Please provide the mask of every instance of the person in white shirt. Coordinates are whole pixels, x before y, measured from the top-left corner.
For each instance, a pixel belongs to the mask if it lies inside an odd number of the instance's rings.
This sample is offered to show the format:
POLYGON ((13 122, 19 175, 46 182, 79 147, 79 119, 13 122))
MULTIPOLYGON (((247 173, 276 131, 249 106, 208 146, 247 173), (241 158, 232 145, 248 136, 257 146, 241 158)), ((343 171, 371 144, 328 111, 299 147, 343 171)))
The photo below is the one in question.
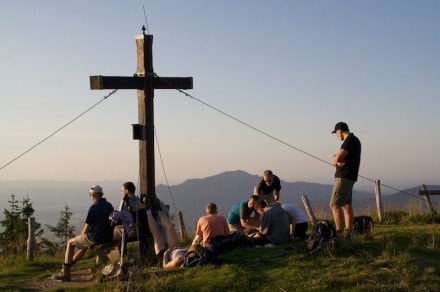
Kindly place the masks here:
POLYGON ((292 204, 282 204, 281 206, 288 214, 290 221, 290 240, 297 239, 303 239, 307 238, 306 233, 308 229, 308 223, 305 214, 299 208, 292 204))

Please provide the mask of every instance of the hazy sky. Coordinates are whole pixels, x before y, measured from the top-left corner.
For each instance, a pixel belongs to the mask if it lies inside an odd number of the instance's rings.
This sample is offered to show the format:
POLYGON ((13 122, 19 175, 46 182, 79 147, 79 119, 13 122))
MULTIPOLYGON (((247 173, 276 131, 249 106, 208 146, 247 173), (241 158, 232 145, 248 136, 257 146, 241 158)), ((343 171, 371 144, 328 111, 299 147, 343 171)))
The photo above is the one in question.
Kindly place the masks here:
MULTIPOLYGON (((43 1, 5 1, 0 8, 0 137, 1 143, 0 168, 102 99, 110 90, 92 91, 89 85, 89 75, 132 76, 136 69, 135 35, 141 34, 145 22, 144 5, 150 34, 154 36, 153 49, 154 71, 160 76, 193 76, 194 88, 187 93, 296 148, 329 162, 342 143, 331 132, 336 122, 345 120, 363 144, 360 175, 398 187, 439 183, 440 163, 440 114, 440 1, 231 1, 188 0, 184 1, 43 1)), ((169 183, 177 184, 191 178, 201 178, 239 168, 252 174, 261 174, 264 169, 271 169, 284 180, 332 183, 334 169, 325 163, 264 135, 174 90, 155 90, 155 120, 160 149, 169 183)), ((21 180, 99 181, 110 180, 138 180, 138 142, 132 139, 131 124, 137 123, 137 98, 134 89, 117 92, 76 121, 19 159, 0 170, 0 181, 21 180)), ((156 183, 165 183, 160 159, 156 153, 156 183)))

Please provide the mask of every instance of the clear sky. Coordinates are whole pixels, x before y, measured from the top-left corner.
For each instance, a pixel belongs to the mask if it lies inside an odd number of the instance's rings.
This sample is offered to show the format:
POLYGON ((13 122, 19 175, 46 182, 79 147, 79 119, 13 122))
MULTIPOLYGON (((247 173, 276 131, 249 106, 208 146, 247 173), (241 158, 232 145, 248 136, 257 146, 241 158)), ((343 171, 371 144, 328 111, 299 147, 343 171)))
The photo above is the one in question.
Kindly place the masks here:
MULTIPOLYGON (((233 0, 213 1, 198 0, 174 1, 46 1, 37 1, 5 1, 0 10, 0 114, 1 167, 55 131, 104 97, 110 90, 92 91, 89 85, 89 75, 132 76, 136 69, 135 35, 142 33, 141 27, 146 23, 143 8, 145 7, 149 33, 154 36, 153 50, 154 70, 160 76, 193 76, 194 90, 187 90, 191 95, 292 146, 329 162, 342 143, 331 132, 336 122, 345 121, 362 142, 363 149, 360 173, 365 177, 398 187, 439 183, 440 150, 440 1, 283 1, 233 0)), ((249 128, 174 90, 155 90, 155 120, 160 149, 169 183, 177 184, 191 178, 202 178, 230 170, 242 170, 260 175, 264 169, 271 169, 284 180, 332 183, 333 167, 249 128)), ((137 98, 134 89, 117 92, 79 119, 19 159, 0 170, 0 181, 23 180, 91 181, 116 180, 138 180, 138 143, 132 139, 131 124, 137 123, 137 98)), ((165 183, 160 160, 156 153, 156 183, 165 183)))

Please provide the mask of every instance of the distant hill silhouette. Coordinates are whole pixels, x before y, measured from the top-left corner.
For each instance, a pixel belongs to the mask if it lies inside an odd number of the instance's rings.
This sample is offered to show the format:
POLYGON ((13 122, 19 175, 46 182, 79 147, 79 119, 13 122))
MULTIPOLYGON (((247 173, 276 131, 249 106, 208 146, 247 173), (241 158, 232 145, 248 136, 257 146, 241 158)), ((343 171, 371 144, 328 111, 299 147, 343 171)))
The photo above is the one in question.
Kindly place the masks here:
MULTIPOLYGON (((58 182, 48 181, 12 181, 10 182, 2 182, 0 193, 2 208, 8 208, 11 194, 16 194, 16 199, 20 200, 28 195, 34 203, 35 215, 39 222, 53 225, 58 219, 66 202, 73 213, 72 221, 79 230, 84 223, 85 215, 90 205, 88 194, 88 186, 98 183, 104 187, 105 196, 115 207, 119 205, 121 195, 120 190, 123 181, 75 182, 62 181, 58 182)), ((204 178, 190 179, 180 184, 169 187, 171 191, 177 210, 182 211, 188 231, 192 231, 196 224, 196 220, 205 213, 205 205, 209 202, 215 202, 218 206, 220 212, 226 216, 234 203, 248 198, 252 193, 254 187, 260 178, 260 175, 253 175, 240 170, 228 171, 204 178)), ((282 187, 280 199, 281 203, 292 203, 304 210, 301 195, 307 195, 317 218, 332 218, 328 206, 333 186, 329 185, 307 182, 287 182, 280 176, 282 187)), ((426 209, 423 198, 418 195, 419 185, 393 194, 382 197, 385 210, 400 208, 407 209, 409 205, 426 209)), ((373 186, 370 191, 359 191, 355 185, 353 197, 355 214, 364 213, 373 215, 377 211, 373 186)), ((176 211, 173 204, 168 186, 162 184, 156 186, 156 192, 159 198, 170 205, 171 214, 176 211)), ((438 209, 440 196, 433 196, 432 201, 438 209)), ((427 185, 428 190, 440 190, 440 185, 427 185)), ((4 215, 0 213, 0 221, 4 215)))
MULTIPOLYGON (((239 201, 247 199, 252 193, 254 187, 261 177, 258 175, 252 175, 246 172, 240 170, 224 172, 216 175, 200 179, 189 179, 181 184, 168 187, 162 184, 156 187, 156 192, 159 198, 170 205, 171 212, 175 212, 170 196, 170 190, 178 210, 182 211, 186 224, 195 225, 198 218, 205 213, 205 206, 209 201, 218 204, 219 212, 226 216, 233 204, 239 201)), ((292 203, 304 209, 301 196, 306 195, 311 203, 319 203, 320 208, 324 207, 329 212, 328 204, 332 191, 333 185, 329 185, 306 182, 285 182, 280 176, 282 188, 280 198, 281 203, 292 203)), ((353 197, 357 200, 374 200, 374 193, 363 192, 355 190, 353 197)))

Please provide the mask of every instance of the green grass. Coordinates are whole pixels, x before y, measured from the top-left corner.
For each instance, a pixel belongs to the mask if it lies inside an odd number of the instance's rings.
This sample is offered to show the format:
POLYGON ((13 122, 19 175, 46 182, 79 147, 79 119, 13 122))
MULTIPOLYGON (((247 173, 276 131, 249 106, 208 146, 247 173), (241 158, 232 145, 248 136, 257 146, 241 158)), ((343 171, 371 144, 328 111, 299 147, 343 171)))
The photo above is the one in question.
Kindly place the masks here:
MULTIPOLYGON (((141 276, 137 280, 100 283, 95 281, 88 291, 103 291, 126 290, 130 287, 135 287, 134 291, 294 291, 298 290, 319 291, 440 291, 440 224, 411 224, 406 222, 402 224, 392 224, 388 222, 380 225, 376 225, 371 235, 356 237, 351 240, 338 240, 336 246, 314 255, 308 255, 303 242, 297 242, 274 248, 236 249, 221 256, 222 264, 190 268, 178 268, 167 270, 146 267, 141 270, 141 276)), ((52 273, 58 271, 62 259, 61 255, 55 258, 38 258, 32 263, 28 263, 22 259, 5 259, 1 261, 0 282, 0 290, 8 290, 19 289, 23 281, 48 277, 52 273)), ((93 258, 91 254, 77 269, 93 266, 93 258)), ((85 291, 84 287, 78 290, 85 291)))

